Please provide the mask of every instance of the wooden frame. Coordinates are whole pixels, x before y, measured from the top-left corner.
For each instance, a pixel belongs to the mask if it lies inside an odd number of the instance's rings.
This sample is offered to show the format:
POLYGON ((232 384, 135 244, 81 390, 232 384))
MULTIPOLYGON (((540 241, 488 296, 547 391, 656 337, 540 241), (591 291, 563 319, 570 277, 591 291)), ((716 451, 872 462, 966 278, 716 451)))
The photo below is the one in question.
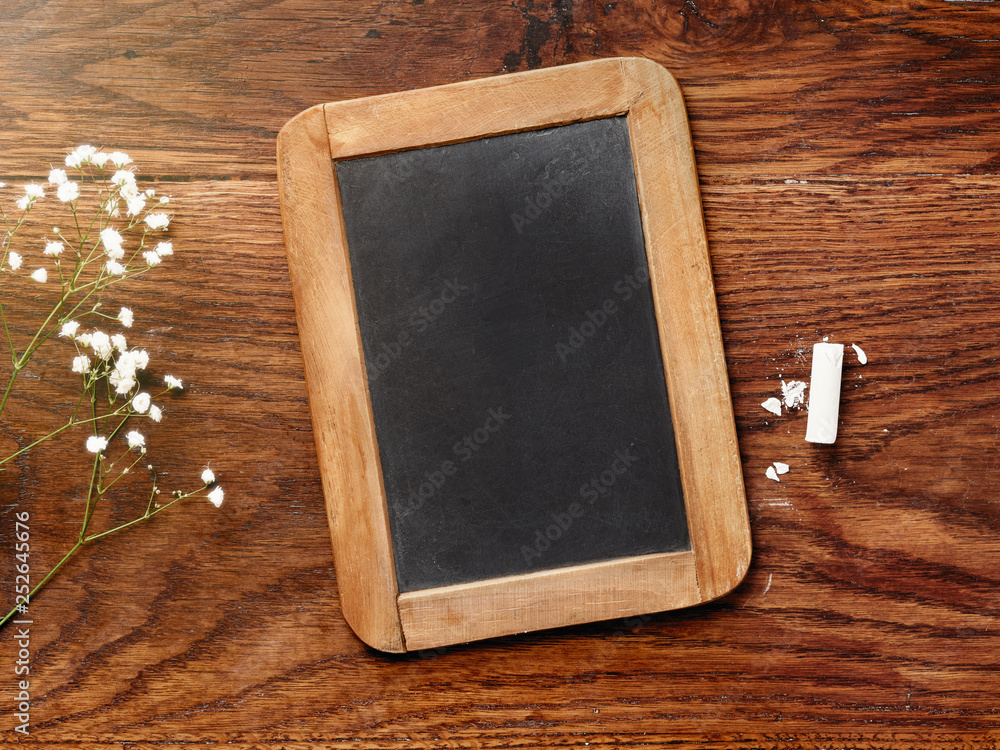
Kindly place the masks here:
POLYGON ((674 609, 702 603, 725 595, 741 581, 750 564, 751 544, 739 453, 689 130, 680 89, 666 69, 641 58, 618 58, 316 106, 290 120, 278 137, 279 185, 289 264, 300 331, 314 429, 333 543, 342 610, 353 630, 368 644, 383 651, 402 652, 533 630, 674 609), (334 162, 339 159, 446 144, 618 115, 627 117, 652 286, 692 547, 691 551, 645 555, 398 594, 388 519, 334 162))

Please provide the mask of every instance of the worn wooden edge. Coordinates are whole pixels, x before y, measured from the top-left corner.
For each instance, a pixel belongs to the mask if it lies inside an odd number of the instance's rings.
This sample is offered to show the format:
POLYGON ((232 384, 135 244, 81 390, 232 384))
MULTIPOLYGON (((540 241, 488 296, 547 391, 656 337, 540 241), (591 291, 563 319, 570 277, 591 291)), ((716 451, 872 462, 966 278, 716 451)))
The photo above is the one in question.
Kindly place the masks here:
POLYGON ((284 126, 277 140, 279 198, 309 396, 310 410, 330 527, 342 612, 355 633, 368 644, 383 651, 400 652, 405 648, 396 603, 398 593, 373 420, 365 373, 339 195, 329 147, 323 105, 305 111, 284 126))
POLYGON ((690 551, 647 555, 593 563, 406 593, 399 595, 399 608, 407 650, 418 650, 523 632, 633 616, 691 606, 700 602, 694 553, 690 551))
MULTIPOLYGON (((675 80, 660 65, 638 58, 613 58, 550 69, 324 105, 330 194, 325 198, 338 216, 326 253, 336 253, 335 272, 343 281, 336 304, 345 312, 329 323, 341 326, 333 355, 356 361, 340 363, 340 373, 351 376, 340 387, 350 394, 357 418, 332 430, 348 450, 321 462, 328 497, 349 507, 330 509, 335 548, 360 544, 377 531, 377 553, 348 553, 336 559, 345 613, 355 608, 343 596, 345 584, 374 597, 376 582, 390 578, 397 620, 384 615, 384 598, 379 596, 377 621, 398 624, 401 641, 386 649, 351 625, 366 643, 385 650, 414 650, 538 629, 691 606, 721 596, 736 586, 748 570, 750 555, 749 525, 723 349, 692 148, 683 102, 675 80), (367 388, 333 161, 443 144, 626 114, 628 120, 655 305, 680 462, 693 551, 614 560, 397 595, 386 506, 367 388), (355 515, 369 526, 352 529, 346 521, 355 515), (345 576, 364 577, 365 583, 345 582, 345 576)), ((314 424, 329 417, 330 410, 313 407, 314 424)), ((295 297, 300 322, 309 316, 295 297)), ((315 392, 307 363, 311 401, 315 392)))
POLYGON ((623 63, 633 103, 627 116, 652 287, 675 432, 688 522, 702 596, 706 602, 724 595, 736 587, 748 572, 752 549, 748 511, 727 370, 691 137, 682 94, 673 76, 659 64, 635 57, 623 63))
POLYGON ((336 160, 460 142, 479 138, 625 114, 631 104, 622 71, 622 58, 612 58, 563 66, 333 103, 326 105, 331 153, 336 160))

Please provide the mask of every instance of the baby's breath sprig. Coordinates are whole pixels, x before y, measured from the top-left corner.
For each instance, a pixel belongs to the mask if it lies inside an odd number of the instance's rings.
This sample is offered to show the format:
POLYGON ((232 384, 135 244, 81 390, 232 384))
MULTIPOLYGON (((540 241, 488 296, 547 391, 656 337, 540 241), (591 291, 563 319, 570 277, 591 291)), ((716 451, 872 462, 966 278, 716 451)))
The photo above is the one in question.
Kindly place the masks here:
MULTIPOLYGON (((146 436, 134 424, 142 419, 158 424, 165 413, 159 399, 184 387, 181 379, 166 374, 163 387, 153 393, 140 388, 150 358, 146 350, 129 345, 123 332, 109 333, 96 326, 109 323, 127 330, 136 321, 132 308, 122 307, 113 315, 101 307, 107 289, 145 274, 174 254, 172 243, 163 237, 173 217, 166 209, 170 198, 139 188, 133 159, 121 151, 104 152, 87 145, 78 147, 65 158, 65 168, 51 168, 46 185, 28 183, 15 203, 18 212, 8 215, 0 201, 3 232, 0 236, 0 350, 6 350, 11 367, 8 374, 0 359, 0 375, 7 381, 0 398, 0 420, 19 378, 41 346, 63 340, 71 347, 66 366, 78 376, 79 398, 69 406, 67 421, 0 460, 0 473, 13 460, 43 442, 79 428, 87 433, 79 448, 93 455, 79 532, 73 546, 20 603, 26 605, 81 547, 147 520, 188 498, 201 497, 220 508, 224 495, 211 468, 205 468, 195 489, 171 491, 172 500, 161 504, 158 475, 147 454, 146 436), (99 532, 90 527, 100 501, 126 481, 140 463, 146 464, 150 486, 144 509, 129 521, 99 532), (12 285, 29 282, 55 289, 52 308, 34 334, 21 341, 8 321, 12 285), (68 232, 56 227, 40 241, 37 263, 30 247, 16 252, 12 246, 36 205, 53 187, 59 204, 69 212, 68 232)), ((22 611, 20 604, 0 620, 0 628, 22 611)))

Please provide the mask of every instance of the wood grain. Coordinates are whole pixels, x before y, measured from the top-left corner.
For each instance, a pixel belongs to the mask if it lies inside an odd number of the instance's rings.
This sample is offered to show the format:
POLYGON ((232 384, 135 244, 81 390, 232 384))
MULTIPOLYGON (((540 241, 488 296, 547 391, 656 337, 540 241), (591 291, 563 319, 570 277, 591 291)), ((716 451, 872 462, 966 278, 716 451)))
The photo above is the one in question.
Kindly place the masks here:
POLYGON ((691 168, 694 158, 682 96, 675 79, 660 66, 633 58, 624 65, 629 85, 636 92, 628 120, 653 291, 674 422, 692 546, 696 557, 697 583, 702 601, 710 601, 731 592, 744 577, 750 565, 751 541, 730 396, 707 243, 696 176, 691 168))
POLYGON ((653 611, 665 611, 699 604, 705 599, 698 586, 695 552, 679 552, 634 557, 399 594, 399 612, 408 651, 419 651, 511 634, 515 627, 523 632, 599 621, 642 617, 653 611))
POLYGON ((751 552, 745 497, 691 143, 682 97, 675 80, 661 67, 645 59, 625 57, 313 107, 299 115, 278 134, 279 182, 290 266, 312 403, 312 411, 345 616, 365 643, 392 652, 444 646, 538 629, 644 614, 711 601, 733 590, 747 573, 751 552), (342 210, 330 158, 365 156, 417 147, 435 146, 621 114, 627 115, 658 326, 677 443, 692 552, 682 556, 634 557, 422 591, 400 596, 397 607, 388 511, 364 365, 342 210))
MULTIPOLYGON (((1000 6, 977 2, 593 2, 343 2, 239 0, 208 4, 178 0, 91 4, 54 0, 13 0, 0 4, 0 182, 40 179, 65 150, 81 142, 120 147, 141 163, 143 181, 174 197, 176 257, 128 301, 136 310, 135 340, 190 385, 149 440, 175 476, 190 476, 210 460, 228 495, 221 510, 199 504, 102 544, 71 564, 32 608, 32 736, 13 733, 13 632, 4 630, 0 742, 50 748, 109 748, 227 743, 234 747, 832 747, 877 748, 996 747, 1000 730, 997 702, 1000 531, 1000 390, 995 317, 1000 305, 1000 121, 998 77, 1000 6), (285 121, 317 104, 613 55, 649 56, 678 77, 690 116, 754 540, 754 564, 736 592, 708 606, 681 612, 505 638, 465 647, 388 658, 362 646, 341 617, 279 219, 274 141, 285 121), (866 348, 869 364, 846 361, 839 441, 829 448, 804 444, 805 412, 774 418, 758 406, 786 378, 808 375, 805 351, 821 337, 866 348), (792 464, 779 485, 762 473, 774 459, 792 464)), ((39 571, 64 549, 79 514, 72 447, 36 452, 0 479, 0 591, 11 590, 10 514, 30 508, 39 571)), ((41 374, 24 382, 2 440, 15 441, 55 419, 67 383, 41 374)), ((65 364, 65 350, 54 346, 45 356, 65 364)))
POLYGON ((325 108, 330 136, 330 153, 337 159, 455 143, 473 139, 484 134, 498 135, 623 114, 629 110, 642 88, 631 90, 623 81, 625 61, 602 61, 574 67, 565 66, 546 71, 544 75, 528 72, 488 78, 460 84, 384 95, 330 104, 325 108))
POLYGON ((300 331, 313 426, 324 489, 344 615, 354 630, 366 643, 389 653, 406 650, 395 599, 398 595, 386 503, 370 502, 385 495, 361 345, 342 209, 328 143, 325 108, 319 105, 299 114, 282 129, 278 139, 278 183, 286 245, 300 331))

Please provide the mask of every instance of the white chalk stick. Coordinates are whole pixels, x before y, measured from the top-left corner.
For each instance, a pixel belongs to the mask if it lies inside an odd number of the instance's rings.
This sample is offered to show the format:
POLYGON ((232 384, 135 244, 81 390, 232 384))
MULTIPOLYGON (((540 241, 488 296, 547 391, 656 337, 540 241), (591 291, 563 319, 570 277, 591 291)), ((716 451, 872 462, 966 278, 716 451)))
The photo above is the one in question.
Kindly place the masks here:
POLYGON ((811 374, 809 408, 806 436, 807 442, 830 444, 834 443, 837 436, 841 382, 844 348, 842 344, 818 343, 813 346, 813 357, 811 374))

